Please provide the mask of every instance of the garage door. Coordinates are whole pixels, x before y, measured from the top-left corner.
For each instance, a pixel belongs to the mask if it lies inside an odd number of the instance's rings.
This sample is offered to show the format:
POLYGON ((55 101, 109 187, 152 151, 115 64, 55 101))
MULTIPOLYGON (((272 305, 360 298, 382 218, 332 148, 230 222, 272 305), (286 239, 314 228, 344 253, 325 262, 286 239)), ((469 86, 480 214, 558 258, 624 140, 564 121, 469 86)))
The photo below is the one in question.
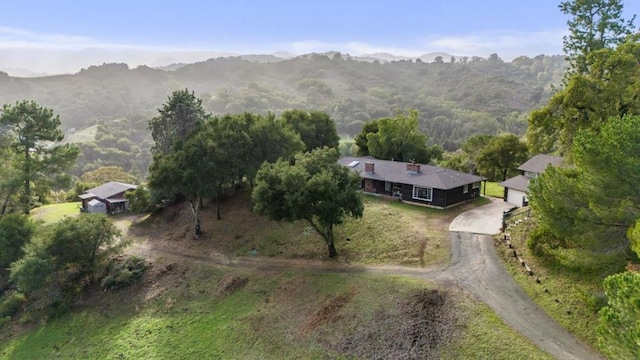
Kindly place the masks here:
POLYGON ((523 206, 523 199, 524 199, 526 195, 524 192, 511 188, 508 189, 507 198, 507 202, 514 205, 519 207, 523 206))

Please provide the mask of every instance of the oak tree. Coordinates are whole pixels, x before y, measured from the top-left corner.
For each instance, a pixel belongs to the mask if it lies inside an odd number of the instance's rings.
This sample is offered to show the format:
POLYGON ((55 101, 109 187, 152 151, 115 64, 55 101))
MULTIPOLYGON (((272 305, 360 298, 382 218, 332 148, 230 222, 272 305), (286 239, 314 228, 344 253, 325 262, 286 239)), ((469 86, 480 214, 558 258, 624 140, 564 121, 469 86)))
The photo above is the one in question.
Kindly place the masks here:
POLYGON ((256 212, 274 220, 305 220, 325 239, 329 253, 329 257, 336 257, 337 251, 334 242, 334 227, 343 223, 346 217, 361 217, 363 213, 363 203, 360 195, 357 190, 360 179, 358 175, 349 171, 347 167, 337 164, 338 153, 335 149, 324 147, 310 152, 296 155, 295 160, 280 160, 274 164, 265 163, 257 173, 256 184, 252 194, 256 212))

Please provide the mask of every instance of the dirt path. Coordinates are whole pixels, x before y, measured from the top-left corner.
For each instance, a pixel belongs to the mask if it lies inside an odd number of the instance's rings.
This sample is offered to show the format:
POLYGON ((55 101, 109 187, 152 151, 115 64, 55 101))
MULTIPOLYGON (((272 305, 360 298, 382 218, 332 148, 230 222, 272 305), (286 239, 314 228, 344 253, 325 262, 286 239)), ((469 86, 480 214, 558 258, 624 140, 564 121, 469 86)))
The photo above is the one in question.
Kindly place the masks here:
MULTIPOLYGON (((452 259, 450 265, 436 265, 422 268, 398 266, 367 266, 349 265, 324 261, 264 258, 260 257, 238 257, 212 252, 208 254, 189 247, 166 247, 149 240, 135 243, 130 251, 150 259, 161 257, 194 261, 231 267, 258 269, 262 271, 285 271, 298 270, 339 273, 356 273, 363 272, 379 274, 407 276, 439 283, 448 286, 457 286, 464 289, 489 306, 507 324, 528 338, 546 352, 559 359, 602 359, 598 353, 581 342, 561 327, 549 316, 535 304, 504 269, 496 254, 491 236, 460 231, 464 230, 464 226, 456 226, 454 231, 450 231, 452 259)), ((499 204, 494 203, 486 206, 486 211, 502 211, 499 204)), ((487 217, 485 212, 479 217, 480 221, 487 217)), ((481 212, 476 211, 473 216, 481 212)))

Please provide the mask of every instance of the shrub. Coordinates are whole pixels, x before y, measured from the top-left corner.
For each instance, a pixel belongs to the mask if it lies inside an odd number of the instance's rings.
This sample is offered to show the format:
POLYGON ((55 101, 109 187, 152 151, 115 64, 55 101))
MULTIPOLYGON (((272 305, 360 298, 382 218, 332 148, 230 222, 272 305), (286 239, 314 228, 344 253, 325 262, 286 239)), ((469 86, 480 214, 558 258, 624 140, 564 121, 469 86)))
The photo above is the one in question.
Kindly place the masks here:
POLYGON ((564 241, 558 239, 546 228, 542 226, 537 226, 531 233, 527 241, 527 246, 532 253, 536 256, 540 257, 552 253, 552 250, 566 245, 564 241))
POLYGON ((15 291, 9 291, 1 298, 0 307, 0 317, 10 317, 14 315, 25 303, 26 299, 25 295, 19 292, 15 291))
POLYGON ((123 261, 117 259, 113 260, 109 267, 109 274, 102 280, 101 285, 105 290, 110 289, 114 289, 128 286, 134 283, 142 277, 146 268, 144 259, 134 256, 132 256, 123 261))

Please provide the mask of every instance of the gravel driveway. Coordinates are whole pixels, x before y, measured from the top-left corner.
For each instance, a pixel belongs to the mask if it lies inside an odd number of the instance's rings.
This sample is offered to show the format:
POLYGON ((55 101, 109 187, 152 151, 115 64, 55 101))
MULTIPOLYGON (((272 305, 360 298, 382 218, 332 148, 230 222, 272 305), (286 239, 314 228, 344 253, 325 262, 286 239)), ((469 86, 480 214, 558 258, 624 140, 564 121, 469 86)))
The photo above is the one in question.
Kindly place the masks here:
POLYGON ((462 213, 450 224, 450 234, 452 250, 452 258, 451 265, 436 275, 436 281, 454 284, 463 288, 493 309, 506 323, 528 338, 542 349, 559 359, 602 359, 597 352, 581 342, 559 325, 548 315, 527 295, 504 269, 496 253, 491 235, 499 233, 500 229, 502 212, 511 207, 500 200, 494 200, 491 204, 462 213))

